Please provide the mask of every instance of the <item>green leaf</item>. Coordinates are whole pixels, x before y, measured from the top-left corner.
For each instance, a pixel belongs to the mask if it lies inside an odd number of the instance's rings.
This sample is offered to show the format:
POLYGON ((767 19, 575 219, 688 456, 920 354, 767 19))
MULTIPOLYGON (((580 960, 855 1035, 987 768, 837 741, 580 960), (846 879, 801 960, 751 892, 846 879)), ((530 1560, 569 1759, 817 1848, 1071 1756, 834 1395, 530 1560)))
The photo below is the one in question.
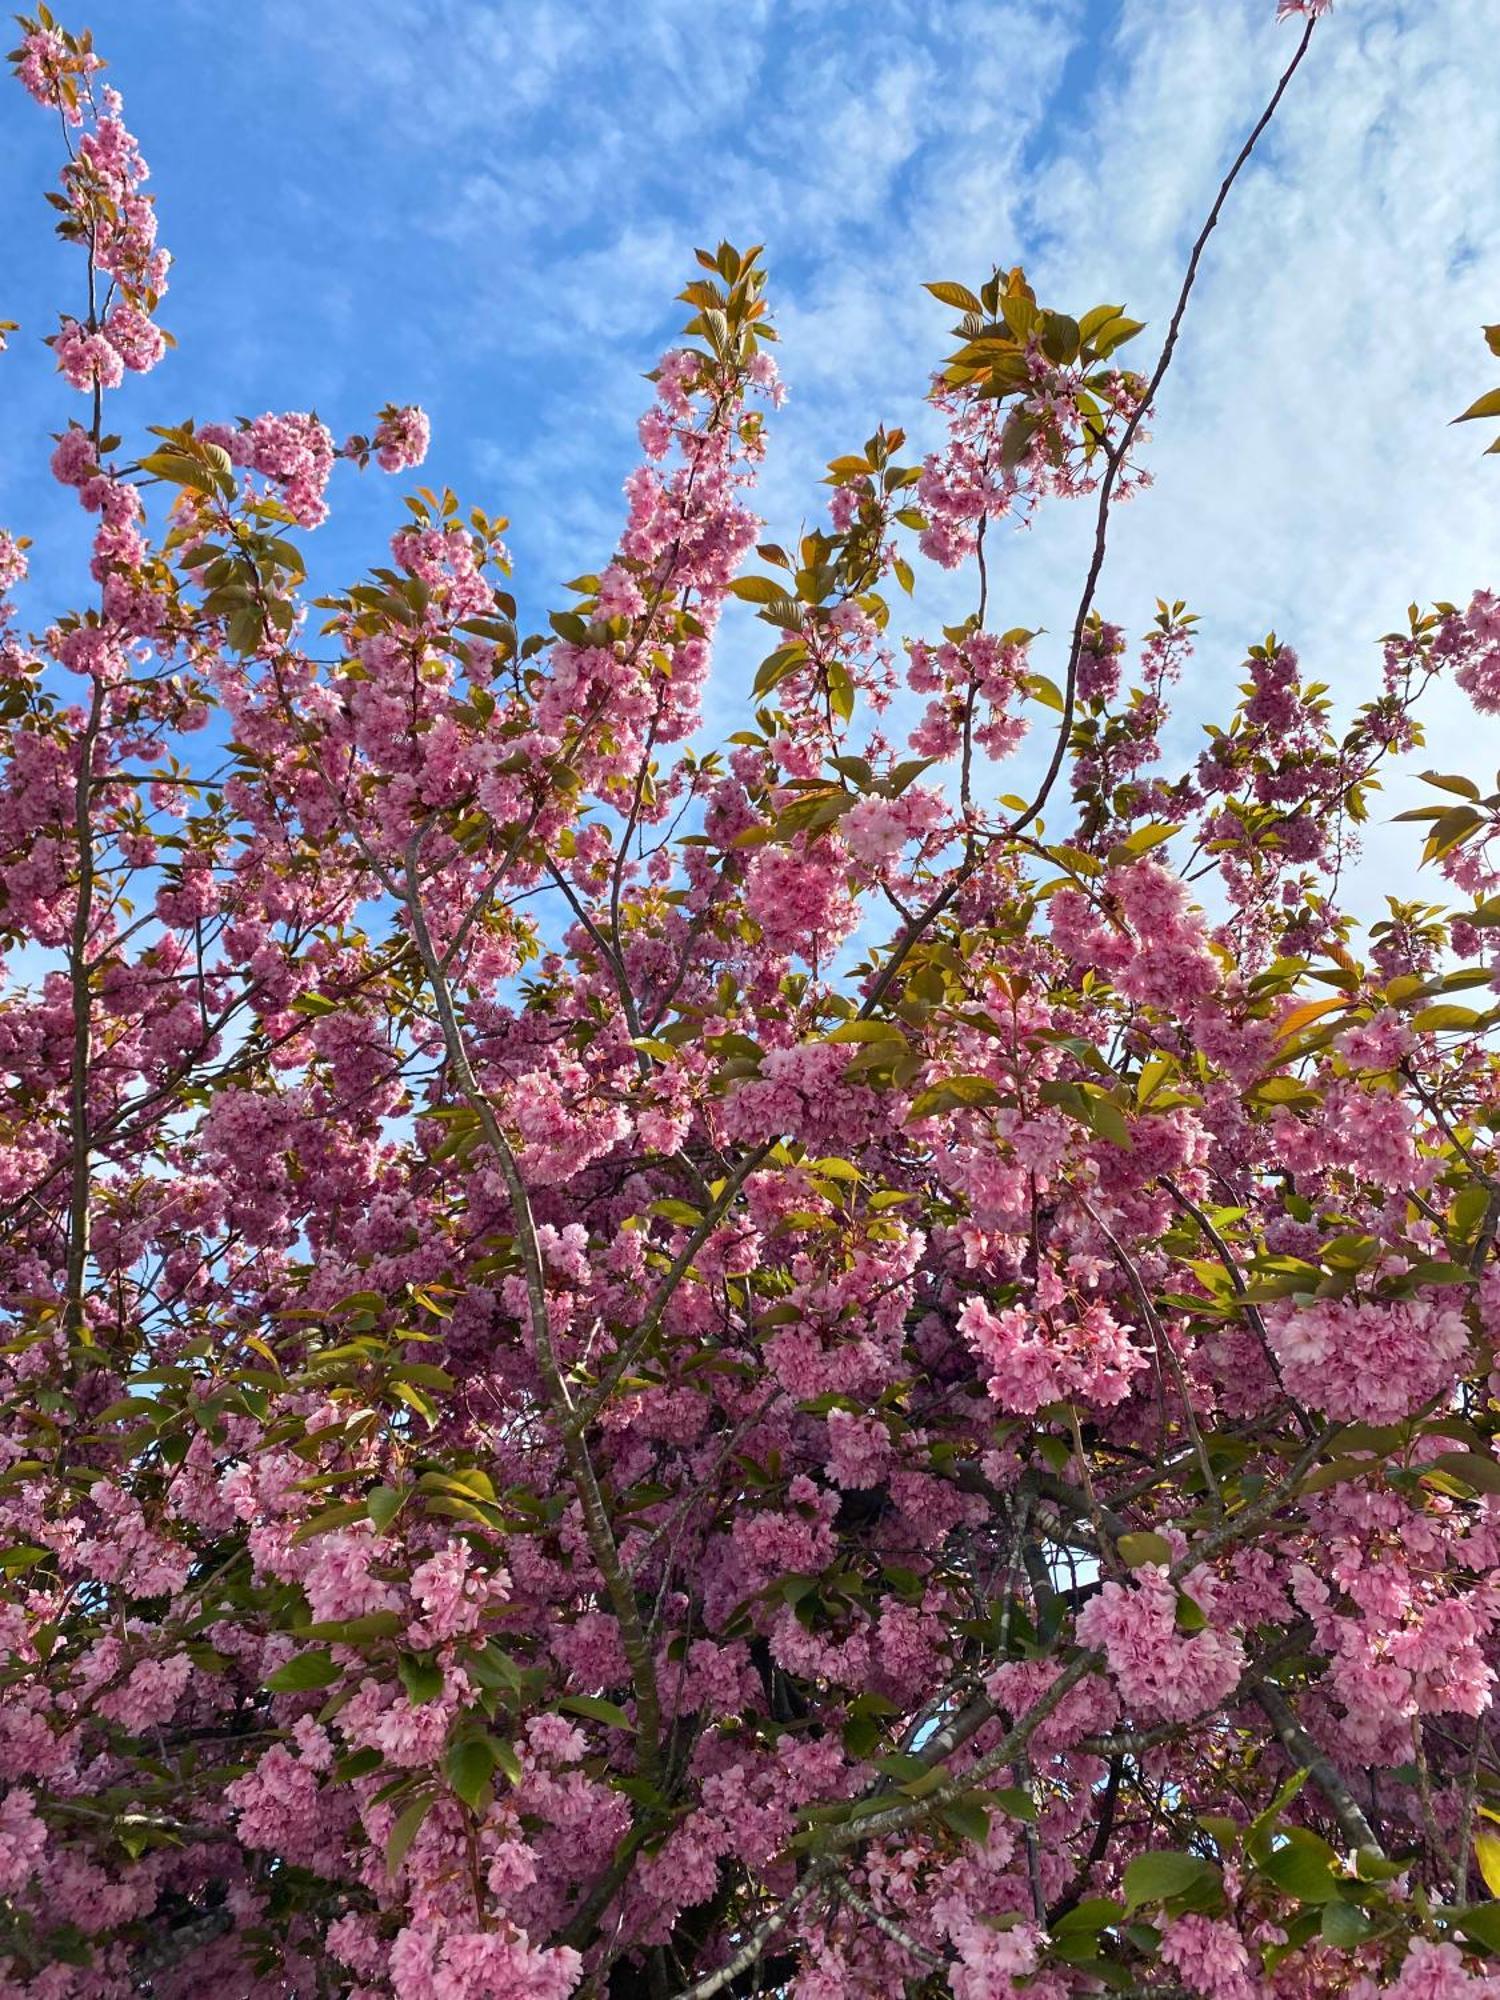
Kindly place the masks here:
POLYGON ((1000 446, 1000 462, 1008 469, 1013 469, 1024 457, 1038 428, 1038 419, 1016 410, 1008 419, 1001 435, 1000 446))
POLYGON ((947 1110, 961 1108, 981 1108, 997 1104, 1001 1101, 1001 1094, 997 1086, 987 1078, 976 1076, 956 1076, 934 1085, 920 1093, 913 1101, 908 1115, 911 1120, 919 1120, 947 1110))
POLYGON ((326 1687, 338 1679, 340 1670, 327 1650, 316 1650, 298 1654, 268 1675, 264 1684, 274 1692, 302 1692, 326 1687))
POLYGON ((1037 1817, 1037 1809, 1035 1801, 1029 1790, 1021 1787, 1005 1787, 989 1791, 984 1795, 989 1802, 1008 1816, 1033 1823, 1037 1817))
POLYGON ((894 1022, 882 1019, 849 1020, 831 1031, 826 1038, 830 1043, 838 1044, 872 1042, 891 1040, 904 1045, 906 1039, 903 1029, 894 1022))
POLYGON ((365 1500, 337 1504, 322 1510, 296 1529, 293 1539, 298 1544, 339 1527, 345 1526, 368 1518, 365 1500))
POLYGON ((1134 829, 1120 844, 1114 852, 1129 858, 1137 857, 1170 840, 1183 829, 1181 825, 1172 823, 1150 823, 1134 829))
POLYGON ((388 1873, 393 1876, 397 1873, 412 1842, 435 1801, 436 1794, 428 1792, 422 1795, 403 1811, 393 1825, 387 1841, 386 1860, 388 1873))
POLYGON ((1449 1451, 1440 1454, 1420 1468, 1423 1472, 1435 1466, 1461 1479, 1476 1491, 1489 1494, 1500 1494, 1500 1462, 1487 1455, 1471 1452, 1449 1451))
POLYGON ((1268 1805, 1253 1819, 1246 1838, 1246 1848, 1253 1858, 1260 1860, 1269 1852, 1270 1834, 1281 1815, 1307 1782, 1308 1772, 1300 1768, 1284 1780, 1268 1805))
POLYGON ((1085 313, 1079 321, 1080 336, 1085 343, 1092 343, 1096 335, 1105 327, 1115 320, 1123 317, 1123 306, 1102 304, 1085 313))
POLYGON ((649 1213, 664 1220, 683 1225, 694 1226, 702 1222, 703 1218, 699 1210, 680 1200, 668 1198, 654 1202, 650 1205, 649 1213))
POLYGON ((406 1497, 404 1493, 388 1486, 381 1485, 372 1489, 366 1496, 366 1510, 377 1531, 383 1533, 401 1509, 406 1497))
POLYGON ((1054 1937, 1080 1932, 1095 1932, 1115 1924, 1123 1913, 1123 1905, 1111 1898, 1097 1897, 1086 1899, 1058 1919, 1051 1927, 1054 1937))
POLYGON ((1478 1010, 1453 1003, 1438 1003, 1421 1010, 1411 1017, 1411 1027, 1418 1032, 1466 1029, 1473 1027, 1483 1018, 1478 1010))
POLYGON ((1080 345, 1080 325, 1068 315, 1045 310, 1042 317, 1041 347, 1048 358, 1059 364, 1068 364, 1076 360, 1080 345))
MULTIPOLYGON (((1423 1285, 1443 1284, 1470 1285, 1477 1281, 1475 1275, 1464 1266, 1443 1260, 1422 1260, 1409 1266, 1403 1276, 1407 1281, 1423 1285)), ((1487 1194, 1484 1203, 1487 1209, 1487 1194)), ((1482 1196, 1486 1192, 1480 1188, 1482 1196)))
POLYGON ((1324 1904, 1320 1928, 1323 1938, 1338 1949, 1353 1949, 1363 1942, 1371 1930, 1370 1920, 1358 1904, 1336 1899, 1324 1904))
POLYGON ((777 649, 763 661, 756 675, 752 692, 757 699, 772 691, 785 678, 807 659, 806 645, 799 641, 777 649))
POLYGON ((1458 1921, 1464 1936, 1477 1943, 1491 1955, 1500 1956, 1500 1902, 1489 1902, 1470 1907, 1458 1921))
POLYGON ((855 692, 852 678, 842 662, 835 660, 829 663, 826 670, 830 705, 837 716, 846 722, 852 718, 855 705, 855 692))
POLYGON ((1051 679, 1040 673, 1026 675, 1025 688, 1028 696, 1056 713, 1065 713, 1065 702, 1062 692, 1051 679))
POLYGON ((51 1549, 36 1545, 21 1544, 11 1546, 0 1553, 0 1569, 7 1573, 18 1573, 34 1567, 49 1558, 53 1553, 51 1549))
POLYGON ((981 300, 964 285, 950 281, 926 281, 923 287, 941 302, 963 312, 977 314, 982 311, 981 300))
POLYGON ((1339 1894, 1338 1884, 1330 1864, 1330 1850, 1316 1836, 1294 1828, 1289 1834, 1285 1844, 1276 1849, 1260 1863, 1261 1872, 1286 1893, 1305 1903, 1325 1904, 1339 1894))
POLYGON ((961 1837, 982 1846, 988 1838, 990 1827, 990 1816, 985 1807, 973 1800, 960 1798, 942 1809, 940 1816, 946 1825, 961 1837))
POLYGON ((885 1776, 892 1778, 902 1785, 915 1781, 925 1780, 930 1774, 930 1766, 913 1753, 905 1751, 892 1751, 875 1760, 876 1768, 885 1776))
POLYGON ((138 461, 140 469, 171 483, 190 486, 206 492, 214 492, 222 483, 216 472, 192 457, 176 452, 163 450, 146 455, 138 461))
POLYGON ((444 1685, 444 1678, 441 1666, 436 1662, 407 1654, 397 1661, 397 1673, 413 1705, 424 1705, 441 1697, 444 1685))
POLYGON ((880 1719, 873 1715, 850 1716, 843 1726, 842 1739, 846 1754, 859 1762, 868 1758, 882 1740, 884 1729, 880 1719))
POLYGON ((619 1728, 628 1729, 632 1726, 626 1710, 618 1704, 603 1698, 591 1696, 569 1696, 563 1698, 558 1705, 565 1710, 619 1728))
POLYGON ((1120 315, 1114 318, 1090 338, 1090 344, 1095 352, 1101 359, 1106 358, 1118 347, 1131 339, 1143 329, 1145 323, 1120 315))
POLYGON ((1178 1591, 1175 1613, 1175 1625, 1179 1631, 1190 1634, 1206 1629, 1207 1617, 1201 1606, 1185 1592, 1178 1591))
POLYGON ((1170 1900, 1197 1886, 1218 1872, 1212 1863, 1197 1855, 1181 1851, 1157 1850, 1136 1857, 1126 1868, 1123 1880, 1127 1909, 1133 1911, 1144 1903, 1170 1900))
POLYGON ((478 1814, 483 1808, 496 1761, 495 1748, 490 1739, 483 1737, 472 1737, 461 1740, 450 1748, 445 1759, 445 1772, 453 1789, 469 1808, 478 1814))
POLYGON ((1165 1537, 1153 1531, 1134 1531, 1119 1537, 1116 1546, 1121 1558, 1129 1568, 1133 1568, 1148 1564, 1170 1565, 1172 1558, 1171 1546, 1165 1537))
POLYGON ((296 1636, 354 1645, 393 1635, 402 1629, 403 1621, 401 1614, 395 1611, 379 1611, 359 1615, 345 1620, 316 1621, 296 1628, 296 1636))
POLYGON ((1041 315, 1032 298, 1021 293, 1010 293, 1000 300, 1000 309, 1006 325, 1017 340, 1025 341, 1040 320, 1041 315))
POLYGON ((1087 1116, 1092 1128, 1109 1143, 1123 1150, 1133 1150, 1134 1142, 1122 1111, 1110 1098, 1087 1091, 1087 1116))
POLYGON ((336 1782, 346 1783, 370 1774, 382 1767, 383 1757, 381 1751, 373 1747, 363 1747, 337 1760, 332 1769, 332 1775, 336 1782))
POLYGON ((1358 1849, 1355 1854, 1356 1877, 1361 1881, 1368 1882, 1389 1881, 1404 1871, 1408 1862, 1389 1859, 1374 1848, 1366 1846, 1358 1849))

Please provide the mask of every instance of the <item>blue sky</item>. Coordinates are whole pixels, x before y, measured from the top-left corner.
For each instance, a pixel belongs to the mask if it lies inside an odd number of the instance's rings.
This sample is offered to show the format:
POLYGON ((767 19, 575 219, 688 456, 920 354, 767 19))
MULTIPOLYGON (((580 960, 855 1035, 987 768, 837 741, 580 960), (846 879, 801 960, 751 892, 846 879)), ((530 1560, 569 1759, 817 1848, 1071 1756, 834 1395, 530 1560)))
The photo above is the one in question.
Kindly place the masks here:
MULTIPOLYGON (((522 606, 538 621, 564 578, 594 566, 612 542, 648 368, 677 325, 695 241, 765 241, 791 399, 776 421, 761 505, 778 540, 816 510, 821 464, 886 420, 928 437, 919 398, 948 326, 920 282, 1024 261, 1050 302, 1076 311, 1107 298, 1162 328, 1186 250, 1221 172, 1293 46, 1268 0, 733 0, 258 0, 94 0, 89 20, 153 169, 164 239, 179 260, 162 318, 182 344, 161 368, 114 399, 116 428, 314 405, 341 437, 388 399, 421 401, 434 417, 433 478, 512 520, 522 606)), ((1273 624, 1351 701, 1371 690, 1378 638, 1413 596, 1461 598, 1500 569, 1500 468, 1446 420, 1492 382, 1478 323, 1500 317, 1500 110, 1493 87, 1495 0, 1341 0, 1214 246, 1149 454, 1160 483, 1122 516, 1101 601, 1107 614, 1139 626, 1157 595, 1186 597, 1204 617, 1189 719, 1213 712, 1247 643, 1273 624)), ((71 501, 39 478, 48 438, 74 406, 37 339, 77 297, 77 259, 51 241, 41 194, 57 167, 57 133, 13 83, 0 98, 0 229, 8 247, 0 314, 24 323, 0 369, 0 523, 36 535, 78 533, 71 501)), ((1006 548, 997 576, 1002 622, 1061 629, 1080 569, 1085 510, 1060 508, 1006 548)), ((400 499, 391 481, 341 471, 315 569, 346 581, 380 557, 400 499)), ((733 715, 763 631, 746 618, 727 629, 715 707, 733 715)), ((60 608, 68 580, 57 561, 40 563, 32 615, 60 608)), ((1453 703, 1443 705, 1434 756, 1473 739, 1453 703)), ((937 587, 911 611, 912 630, 950 610, 937 587)))

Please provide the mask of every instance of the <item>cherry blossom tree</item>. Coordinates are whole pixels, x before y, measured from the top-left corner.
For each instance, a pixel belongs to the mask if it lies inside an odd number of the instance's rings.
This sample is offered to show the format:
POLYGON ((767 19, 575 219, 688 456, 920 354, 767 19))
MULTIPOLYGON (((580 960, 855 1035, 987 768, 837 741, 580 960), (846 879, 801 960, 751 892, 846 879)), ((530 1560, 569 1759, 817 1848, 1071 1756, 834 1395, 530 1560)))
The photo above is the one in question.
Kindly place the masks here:
MULTIPOLYGON (((1248 644, 1236 698, 1185 769, 1162 735, 1195 641, 1181 602, 1131 636, 1099 604, 1113 509, 1148 479, 1144 450, 1202 258, 1246 160, 1319 36, 1323 0, 1282 1, 1296 47, 1208 212, 1154 362, 1128 367, 1144 329, 1118 306, 1044 307, 1019 268, 928 288, 959 320, 932 394, 943 442, 918 462, 891 428, 831 464, 821 523, 778 545, 750 504, 779 389, 759 250, 701 252, 682 343, 659 364, 619 539, 540 633, 521 629, 501 519, 423 487, 368 578, 309 602, 303 554, 341 460, 410 473, 428 445, 423 414, 391 406, 343 445, 308 411, 171 424, 128 444, 106 428, 109 392, 161 359, 167 270, 140 151, 87 35, 28 18, 15 68, 60 132, 59 232, 78 249, 78 295, 51 338, 61 380, 53 472, 93 521, 74 606, 0 621, 0 1066, 0 1960, 3 1991, 40 2000, 346 1995, 351 2000, 928 1997, 1500 1995, 1500 1756, 1490 1728, 1500 1633, 1497 975, 1500 795, 1443 773, 1414 819, 1438 902, 1371 905, 1357 841, 1388 762, 1417 750, 1431 684, 1500 709, 1500 599, 1413 609, 1352 716, 1274 634, 1248 644), (1045 639, 998 616, 991 564, 1006 523, 1071 502, 1096 523, 1071 632, 1045 639), (773 641, 728 743, 706 747, 699 709, 728 600, 754 607, 773 641), (954 624, 899 640, 895 610, 923 564, 971 606, 954 624), (1005 767, 1031 731, 1040 781, 1023 796, 1005 767)), ((1 535, 0 587, 22 585, 26 541, 1 535)))

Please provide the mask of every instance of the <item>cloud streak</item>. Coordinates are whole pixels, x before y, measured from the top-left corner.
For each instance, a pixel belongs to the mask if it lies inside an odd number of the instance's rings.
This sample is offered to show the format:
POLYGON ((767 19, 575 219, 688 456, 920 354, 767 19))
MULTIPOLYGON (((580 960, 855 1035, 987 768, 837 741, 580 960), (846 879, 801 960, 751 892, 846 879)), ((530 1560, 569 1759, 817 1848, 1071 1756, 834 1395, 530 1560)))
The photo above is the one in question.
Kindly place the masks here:
MULTIPOLYGON (((312 388, 334 428, 352 427, 388 396, 417 396, 434 410, 437 477, 515 516, 523 601, 537 613, 611 540, 647 368, 671 334, 693 243, 728 236, 766 241, 793 400, 777 419, 762 505, 779 540, 815 505, 822 462, 887 420, 931 437, 920 399, 948 323, 919 283, 1024 260, 1048 298, 1077 307, 1116 298, 1159 332, 1211 192, 1293 46, 1267 0, 887 0, 878 10, 821 0, 535 0, 524 9, 492 0, 335 0, 227 11, 200 0, 167 0, 144 17, 107 0, 95 22, 158 172, 165 234, 183 257, 168 316, 185 347, 150 385, 151 418, 284 406, 312 388)), ((1158 485, 1119 517, 1101 599, 1106 614, 1138 629, 1159 595, 1187 597, 1203 615, 1201 652, 1176 742, 1189 755, 1199 719, 1222 707, 1244 647, 1274 624, 1347 705, 1373 690, 1379 638, 1413 597, 1461 599, 1492 576, 1500 476, 1447 420, 1488 381, 1477 324, 1500 313, 1500 99, 1493 90, 1493 20, 1459 0, 1344 0, 1329 19, 1212 246, 1149 453, 1158 485)), ((994 588, 1003 621, 1047 626, 1056 656, 1081 571, 1087 510, 1062 507, 998 553, 994 588)), ((34 348, 7 375, 13 418, 0 468, 0 518, 36 531, 16 510, 67 404, 34 348)), ((330 569, 368 561, 392 503, 367 482, 323 541, 330 569)), ((51 177, 52 136, 11 100, 13 190, 51 177)), ((20 289, 47 299, 62 271, 39 216, 21 231, 20 289)), ((746 619, 727 631, 717 710, 733 711, 762 634, 746 619)), ((1433 759, 1442 765, 1472 748, 1472 724, 1457 698, 1436 703, 1433 759)), ((912 625, 957 609, 940 578, 912 610, 912 625)))

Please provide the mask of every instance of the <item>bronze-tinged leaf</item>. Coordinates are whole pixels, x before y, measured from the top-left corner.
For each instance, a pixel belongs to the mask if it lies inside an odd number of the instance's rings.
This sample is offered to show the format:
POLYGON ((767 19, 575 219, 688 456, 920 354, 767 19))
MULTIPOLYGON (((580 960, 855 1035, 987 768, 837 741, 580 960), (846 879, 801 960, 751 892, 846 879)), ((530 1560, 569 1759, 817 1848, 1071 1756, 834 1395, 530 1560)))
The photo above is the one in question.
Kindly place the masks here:
POLYGON ((1477 419, 1500 417, 1500 387, 1481 396, 1465 411, 1452 421, 1456 423, 1477 419))

